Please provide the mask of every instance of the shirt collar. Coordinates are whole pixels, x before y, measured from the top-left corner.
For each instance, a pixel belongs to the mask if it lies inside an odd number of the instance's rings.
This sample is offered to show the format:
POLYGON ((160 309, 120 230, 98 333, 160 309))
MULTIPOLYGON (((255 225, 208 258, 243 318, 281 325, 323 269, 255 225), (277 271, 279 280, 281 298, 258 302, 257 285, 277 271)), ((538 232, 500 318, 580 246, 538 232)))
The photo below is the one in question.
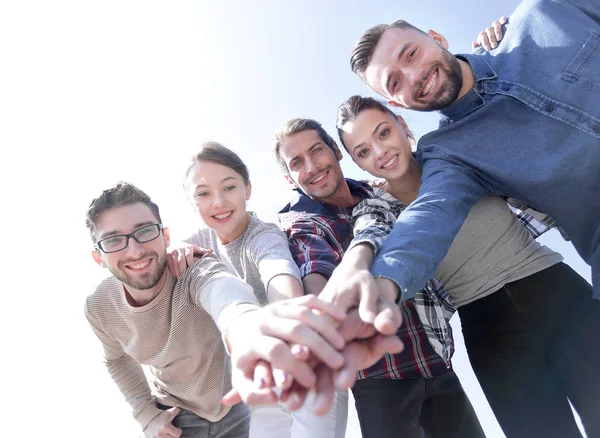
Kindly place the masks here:
POLYGON ((458 119, 484 105, 485 101, 478 91, 484 81, 495 79, 497 75, 488 62, 481 55, 459 54, 457 57, 469 63, 475 78, 475 86, 459 100, 449 107, 441 110, 439 112, 443 119, 449 121, 458 119))
MULTIPOLYGON (((336 216, 339 209, 338 207, 333 205, 314 200, 305 194, 300 188, 294 190, 291 202, 279 212, 281 213, 292 212, 299 212, 327 216, 336 216)), ((346 181, 352 194, 356 194, 362 199, 366 197, 370 197, 372 190, 368 183, 345 178, 346 181)))

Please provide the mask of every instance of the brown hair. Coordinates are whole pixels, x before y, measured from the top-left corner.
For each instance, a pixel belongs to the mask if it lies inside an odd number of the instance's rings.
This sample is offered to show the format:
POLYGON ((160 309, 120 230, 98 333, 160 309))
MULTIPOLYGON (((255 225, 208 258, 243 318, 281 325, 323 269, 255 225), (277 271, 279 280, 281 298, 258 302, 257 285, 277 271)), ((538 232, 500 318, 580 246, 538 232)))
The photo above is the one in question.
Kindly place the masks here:
POLYGON ((243 182, 247 185, 249 181, 249 172, 247 167, 237 154, 219 143, 210 141, 201 145, 199 150, 192 158, 192 163, 185 172, 184 181, 184 189, 187 189, 187 178, 190 172, 197 162, 207 161, 217 163, 233 170, 242 176, 243 182))
POLYGON ((102 212, 107 210, 124 205, 128 205, 140 202, 148 206, 160 224, 162 223, 158 207, 147 194, 132 184, 125 182, 120 182, 111 188, 103 191, 101 195, 95 198, 91 203, 86 213, 86 225, 90 232, 93 242, 96 242, 95 234, 96 230, 96 221, 102 212))
POLYGON ((280 127, 279 127, 275 133, 274 150, 275 157, 282 171, 289 176, 289 170, 281 155, 280 148, 282 143, 289 137, 297 133, 309 130, 315 130, 324 143, 332 150, 335 152, 334 146, 335 142, 318 121, 312 119, 302 118, 295 118, 290 120, 280 127))
MULTIPOLYGON (((375 109, 391 115, 396 119, 397 115, 384 103, 371 97, 363 97, 358 95, 354 95, 341 104, 338 109, 337 121, 336 124, 338 135, 343 146, 347 149, 343 139, 343 126, 347 123, 353 120, 363 111, 369 109, 375 109)), ((407 136, 413 145, 416 143, 413 133, 408 130, 407 136)))
POLYGON ((365 72, 370 62, 377 45, 384 32, 392 28, 407 29, 412 29, 424 33, 422 30, 412 25, 404 20, 398 20, 391 24, 379 24, 365 31, 355 44, 350 59, 350 65, 353 72, 359 76, 365 82, 365 72))

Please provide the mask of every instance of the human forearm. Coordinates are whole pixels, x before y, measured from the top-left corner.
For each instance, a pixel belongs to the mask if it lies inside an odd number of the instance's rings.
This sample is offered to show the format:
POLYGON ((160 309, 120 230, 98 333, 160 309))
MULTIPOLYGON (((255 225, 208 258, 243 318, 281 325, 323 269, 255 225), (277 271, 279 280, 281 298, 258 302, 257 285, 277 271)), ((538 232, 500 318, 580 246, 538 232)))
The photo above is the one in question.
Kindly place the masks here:
POLYGON ((325 287, 327 283, 327 279, 320 274, 316 273, 312 273, 307 275, 303 277, 302 282, 303 282, 304 290, 306 294, 310 294, 318 296, 325 287))
POLYGON ((433 275, 435 269, 443 258, 473 205, 489 191, 477 177, 461 166, 438 159, 431 159, 423 169, 423 180, 418 198, 399 217, 391 233, 385 241, 376 257, 371 270, 374 276, 387 278, 395 282, 401 290, 403 300, 413 297, 433 275))
POLYGON ((287 274, 281 274, 272 278, 269 282, 267 289, 267 294, 268 302, 270 303, 284 299, 288 299, 301 296, 304 294, 302 284, 294 276, 287 274))

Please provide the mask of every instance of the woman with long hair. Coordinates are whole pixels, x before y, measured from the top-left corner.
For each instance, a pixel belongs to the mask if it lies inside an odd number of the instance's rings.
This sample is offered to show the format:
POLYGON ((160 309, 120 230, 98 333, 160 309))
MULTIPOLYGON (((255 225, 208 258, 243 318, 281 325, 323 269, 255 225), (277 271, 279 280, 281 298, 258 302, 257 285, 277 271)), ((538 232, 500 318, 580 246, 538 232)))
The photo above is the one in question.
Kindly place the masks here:
MULTIPOLYGON (((569 405, 569 400, 578 412, 585 427, 595 430, 597 402, 600 386, 596 365, 600 357, 600 345, 590 341, 590 334, 600 331, 600 303, 593 301, 591 286, 563 262, 559 254, 538 243, 510 210, 505 200, 494 196, 485 196, 475 205, 434 275, 443 284, 460 316, 465 343, 472 367, 501 426, 508 437, 542 436, 581 437, 569 405)), ((421 166, 412 149, 414 139, 404 120, 379 101, 368 97, 353 96, 339 107, 337 123, 340 140, 357 165, 374 176, 384 180, 381 186, 390 196, 408 205, 417 198, 421 184, 421 166)), ((360 380, 353 390, 361 394, 360 380)))

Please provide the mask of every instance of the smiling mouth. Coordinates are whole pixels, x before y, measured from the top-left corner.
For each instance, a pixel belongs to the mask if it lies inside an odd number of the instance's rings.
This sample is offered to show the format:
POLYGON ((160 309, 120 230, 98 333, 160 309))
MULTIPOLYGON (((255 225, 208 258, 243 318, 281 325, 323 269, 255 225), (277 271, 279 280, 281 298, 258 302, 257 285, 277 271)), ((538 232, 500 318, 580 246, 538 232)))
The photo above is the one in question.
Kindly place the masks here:
POLYGON ((233 210, 228 212, 215 215, 211 216, 214 218, 218 220, 224 220, 228 218, 233 214, 233 210))
POLYGON ((393 166, 397 162, 398 158, 398 154, 396 154, 389 160, 381 165, 380 169, 386 169, 393 166))
POLYGON ((313 179, 310 183, 311 184, 317 184, 324 180, 328 174, 329 171, 325 171, 327 172, 324 172, 320 175, 313 179))
POLYGON ((131 270, 135 271, 139 271, 144 269, 150 264, 152 259, 146 259, 146 260, 133 263, 125 265, 125 267, 131 270))
POLYGON ((436 68, 429 77, 428 81, 425 83, 418 96, 419 99, 425 97, 430 94, 433 89, 434 89, 438 79, 439 75, 439 70, 440 69, 436 68))

